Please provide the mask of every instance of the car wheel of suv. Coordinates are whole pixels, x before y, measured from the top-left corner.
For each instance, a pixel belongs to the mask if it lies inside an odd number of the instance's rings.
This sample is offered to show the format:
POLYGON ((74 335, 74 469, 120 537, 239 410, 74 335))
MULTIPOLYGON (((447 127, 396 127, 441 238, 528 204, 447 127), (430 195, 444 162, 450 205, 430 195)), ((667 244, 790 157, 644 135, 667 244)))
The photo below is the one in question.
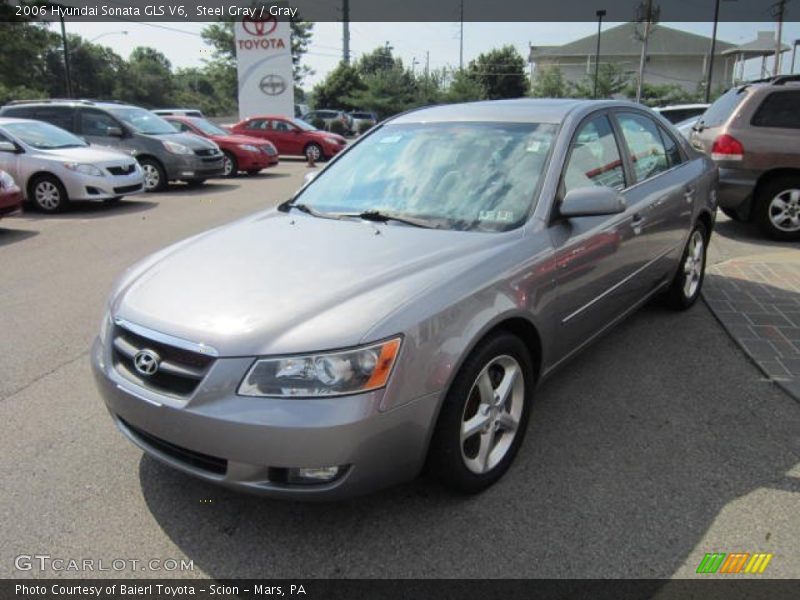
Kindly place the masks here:
POLYGON ((668 305, 678 310, 685 310, 691 307, 696 301, 700 294, 705 272, 707 243, 708 237, 706 227, 702 222, 698 222, 693 229, 683 253, 678 271, 667 293, 668 305))
POLYGON ((534 372, 530 355, 525 345, 518 337, 502 331, 481 342, 462 366, 444 400, 432 441, 428 457, 428 472, 450 489, 465 493, 476 493, 495 483, 510 466, 524 438, 533 391, 534 372))
POLYGON ((755 220, 765 234, 777 240, 800 240, 800 180, 796 177, 780 177, 769 182, 760 189, 755 208, 755 220))
POLYGON ((325 157, 321 147, 315 143, 311 143, 306 146, 304 151, 305 155, 308 160, 317 161, 324 160, 325 157))
POLYGON ((226 177, 235 177, 238 173, 238 163, 235 156, 228 152, 224 152, 223 161, 223 175, 226 177))
POLYGON ((144 188, 146 192, 156 192, 164 190, 167 185, 166 173, 160 163, 153 159, 147 158, 139 160, 144 176, 144 188))
POLYGON ((66 192, 61 182, 55 177, 51 175, 42 175, 35 178, 30 185, 30 198, 38 209, 48 213, 55 213, 63 210, 68 201, 66 192))

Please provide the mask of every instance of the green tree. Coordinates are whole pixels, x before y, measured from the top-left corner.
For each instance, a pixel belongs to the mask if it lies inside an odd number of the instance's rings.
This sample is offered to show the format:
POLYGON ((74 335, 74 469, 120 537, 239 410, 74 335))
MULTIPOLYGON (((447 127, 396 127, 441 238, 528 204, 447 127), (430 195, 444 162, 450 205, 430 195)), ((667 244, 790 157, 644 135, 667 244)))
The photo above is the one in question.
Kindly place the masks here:
POLYGON ((364 88, 356 91, 344 100, 347 105, 354 108, 359 108, 377 113, 380 119, 396 114, 420 104, 414 79, 410 72, 402 68, 401 64, 390 69, 379 70, 372 74, 363 77, 364 88))
POLYGON ((356 65, 359 74, 363 77, 375 74, 382 71, 397 68, 402 68, 402 61, 393 56, 391 46, 386 45, 378 47, 368 54, 364 54, 358 61, 356 65))
POLYGON ((483 89, 480 84, 476 81, 464 70, 457 70, 445 94, 445 100, 452 103, 473 101, 482 99, 483 94, 483 89))
MULTIPOLYGON (((642 90, 641 103, 650 106, 659 106, 673 104, 690 103, 699 101, 699 94, 688 92, 677 84, 656 84, 644 83, 642 90)), ((636 81, 632 81, 624 91, 626 96, 631 99, 636 98, 636 81)))
POLYGON ((528 93, 528 80, 525 73, 525 61, 513 45, 506 46, 483 53, 476 59, 470 62, 467 70, 470 77, 480 84, 483 90, 483 98, 492 99, 516 98, 524 96, 528 93))
POLYGON ((313 89, 314 105, 319 108, 334 108, 353 109, 360 108, 354 99, 359 92, 366 90, 366 86, 355 67, 341 62, 334 70, 330 72, 324 80, 313 89))
POLYGON ((534 97, 547 98, 562 98, 568 96, 568 88, 562 72, 558 66, 552 65, 553 66, 542 67, 537 76, 531 93, 534 97))
POLYGON ((137 47, 132 52, 117 83, 115 93, 118 98, 147 107, 167 106, 173 103, 174 81, 172 75, 171 64, 161 52, 149 47, 137 47))
MULTIPOLYGON (((631 73, 625 71, 621 66, 607 63, 600 65, 598 70, 597 89, 597 98, 600 99, 614 97, 622 93, 631 82, 631 73)), ((583 98, 592 98, 594 93, 594 79, 593 75, 588 75, 581 81, 568 86, 569 94, 574 97, 583 98)))

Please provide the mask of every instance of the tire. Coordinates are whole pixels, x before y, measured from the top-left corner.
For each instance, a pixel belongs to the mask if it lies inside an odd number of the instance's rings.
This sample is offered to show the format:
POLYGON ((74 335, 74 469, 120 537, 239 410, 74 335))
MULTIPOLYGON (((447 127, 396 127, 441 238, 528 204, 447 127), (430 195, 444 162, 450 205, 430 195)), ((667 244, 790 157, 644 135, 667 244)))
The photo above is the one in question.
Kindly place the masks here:
POLYGON ((205 183, 206 179, 202 178, 198 179, 195 179, 187 180, 186 183, 188 187, 193 188, 197 188, 201 186, 205 183))
POLYGON ((149 158, 144 158, 139 160, 140 165, 144 173, 144 186, 145 192, 151 193, 165 190, 167 186, 167 178, 166 173, 163 167, 157 160, 149 158))
POLYGON ((324 161, 326 157, 323 152, 321 146, 315 143, 309 143, 304 150, 304 154, 306 158, 316 161, 324 161))
POLYGON ((685 310, 693 306, 699 297, 704 279, 705 271, 708 240, 708 233, 705 225, 701 222, 697 222, 690 235, 680 261, 679 268, 666 295, 667 304, 675 310, 685 310))
POLYGON ((36 208, 41 211, 47 213, 57 213, 63 211, 69 201, 65 188, 57 177, 50 175, 39 175, 30 182, 29 187, 29 198, 36 208))
POLYGON ((800 176, 782 176, 769 181, 759 190, 754 209, 754 220, 764 233, 773 239, 783 241, 789 241, 800 240, 800 176))
POLYGON ((720 207, 721 212, 729 218, 734 221, 739 222, 743 222, 745 221, 735 210, 728 208, 720 207))
POLYGON ((238 176, 238 162, 235 156, 229 152, 225 151, 223 159, 223 176, 230 178, 238 176))
POLYGON ((426 467, 427 474, 451 490, 469 494, 478 493, 495 483, 505 472, 513 461, 524 438, 533 395, 534 371, 531 357, 524 343, 516 336, 507 332, 498 332, 481 342, 463 364, 445 397, 432 439, 426 467), (509 391, 498 398, 496 391, 503 387, 509 391))

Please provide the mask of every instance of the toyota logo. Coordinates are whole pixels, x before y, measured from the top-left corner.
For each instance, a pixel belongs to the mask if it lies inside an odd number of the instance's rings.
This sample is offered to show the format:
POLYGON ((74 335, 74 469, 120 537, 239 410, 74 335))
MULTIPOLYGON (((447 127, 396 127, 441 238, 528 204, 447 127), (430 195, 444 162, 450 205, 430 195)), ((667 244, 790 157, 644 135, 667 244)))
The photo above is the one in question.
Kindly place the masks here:
POLYGON ((135 354, 133 361, 133 363, 136 370, 140 374, 148 377, 153 375, 158 371, 161 359, 157 353, 148 349, 142 349, 135 354))
POLYGON ((277 20, 275 16, 271 16, 262 20, 249 17, 245 17, 242 21, 243 29, 252 36, 262 37, 271 33, 277 28, 277 20))
POLYGON ((284 78, 276 74, 269 74, 264 76, 259 83, 259 88, 265 95, 272 96, 276 96, 281 94, 286 91, 287 85, 284 78))

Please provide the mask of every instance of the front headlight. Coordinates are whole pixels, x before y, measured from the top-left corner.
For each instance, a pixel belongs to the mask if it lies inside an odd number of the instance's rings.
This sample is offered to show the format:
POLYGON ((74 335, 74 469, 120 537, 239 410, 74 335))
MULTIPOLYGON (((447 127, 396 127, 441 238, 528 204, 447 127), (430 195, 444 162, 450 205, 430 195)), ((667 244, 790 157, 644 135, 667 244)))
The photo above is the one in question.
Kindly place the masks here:
POLYGON ((338 145, 341 143, 335 138, 328 137, 324 139, 328 142, 328 143, 336 145, 338 145))
POLYGON ((243 396, 266 397, 327 397, 360 393, 380 388, 386 385, 399 352, 401 341, 400 337, 350 350, 299 356, 280 357, 257 360, 253 365, 239 387, 238 394, 243 396))
POLYGON ((10 189, 15 187, 15 182, 11 175, 4 171, 0 171, 0 189, 10 189))
POLYGON ((90 164, 86 164, 76 163, 64 163, 64 166, 68 169, 85 175, 92 176, 97 176, 101 177, 105 175, 103 173, 99 168, 95 166, 90 164))
POLYGON ((260 152, 259 149, 255 146, 247 144, 243 144, 239 146, 239 147, 244 150, 251 152, 260 152))
POLYGON ((194 154, 193 150, 186 145, 170 141, 163 141, 163 145, 166 150, 174 154, 185 155, 190 155, 194 154))

